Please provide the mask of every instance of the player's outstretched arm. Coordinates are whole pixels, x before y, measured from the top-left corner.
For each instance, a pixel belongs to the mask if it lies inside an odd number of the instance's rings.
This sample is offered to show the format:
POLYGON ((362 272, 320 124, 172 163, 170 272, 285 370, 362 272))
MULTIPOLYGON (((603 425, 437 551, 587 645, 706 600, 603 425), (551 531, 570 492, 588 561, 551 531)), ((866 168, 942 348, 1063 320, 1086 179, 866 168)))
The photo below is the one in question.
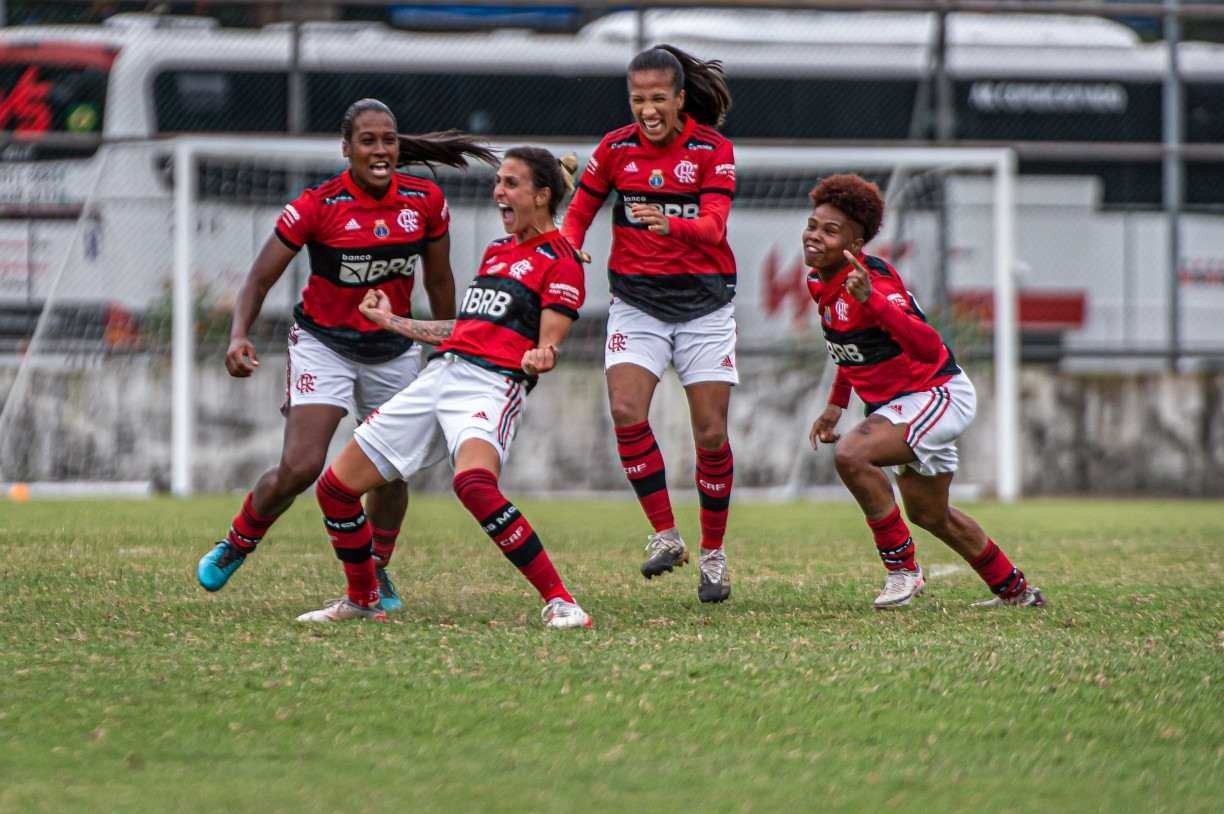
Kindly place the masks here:
POLYGON ((385 293, 377 289, 367 291, 358 307, 360 312, 369 320, 380 327, 424 344, 437 345, 450 336, 454 328, 455 320, 419 320, 399 316, 393 313, 389 299, 385 293))
POLYGON ((259 365, 255 348, 248 335, 251 326, 259 314, 264 300, 268 292, 280 278, 296 254, 294 250, 285 245, 274 233, 264 244, 252 265, 235 301, 231 325, 230 340, 225 359, 226 368, 230 375, 236 377, 249 377, 259 365))
POLYGON ((553 369, 559 358, 561 345, 575 320, 555 310, 546 308, 541 315, 540 336, 538 346, 525 352, 521 362, 522 369, 530 375, 535 376, 553 369))

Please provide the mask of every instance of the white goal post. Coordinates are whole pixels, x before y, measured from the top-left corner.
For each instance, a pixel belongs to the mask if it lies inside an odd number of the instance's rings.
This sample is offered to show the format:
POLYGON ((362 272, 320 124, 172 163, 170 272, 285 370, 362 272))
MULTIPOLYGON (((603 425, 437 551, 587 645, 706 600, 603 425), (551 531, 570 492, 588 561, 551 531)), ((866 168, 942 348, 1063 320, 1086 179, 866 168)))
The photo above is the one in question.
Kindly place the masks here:
MULTIPOLYGON (((898 147, 856 148, 738 146, 736 160, 741 170, 799 172, 812 167, 829 173, 837 168, 891 171, 946 169, 970 170, 991 175, 993 322, 993 357, 996 416, 994 428, 995 494, 1002 501, 1015 501, 1021 494, 1018 395, 1019 336, 1014 278, 1016 157, 1011 149, 898 147)), ((196 183, 198 166, 202 159, 226 159, 322 162, 339 156, 336 138, 298 139, 217 138, 179 138, 174 144, 173 350, 172 460, 170 485, 172 493, 183 496, 193 493, 192 469, 196 403, 193 398, 194 358, 192 271, 197 198, 196 183)), ((572 150, 584 160, 593 144, 548 146, 559 153, 572 150)))

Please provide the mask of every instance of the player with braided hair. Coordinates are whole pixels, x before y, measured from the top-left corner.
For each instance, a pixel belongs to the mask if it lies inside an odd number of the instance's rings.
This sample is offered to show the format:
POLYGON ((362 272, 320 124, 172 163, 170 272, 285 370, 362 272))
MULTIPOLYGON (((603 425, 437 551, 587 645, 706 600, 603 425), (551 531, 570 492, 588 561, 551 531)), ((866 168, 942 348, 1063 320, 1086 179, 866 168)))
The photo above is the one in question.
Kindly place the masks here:
POLYGON ((929 323, 892 265, 862 250, 878 234, 885 205, 878 187, 855 174, 827 176, 810 193, 813 209, 802 235, 804 258, 809 267, 808 288, 818 308, 827 348, 838 370, 827 407, 813 423, 809 438, 812 448, 833 443, 836 470, 864 512, 887 573, 885 587, 873 602, 880 609, 907 605, 925 589, 925 574, 917 561, 914 541, 897 505, 884 467, 893 467, 908 519, 946 543, 971 565, 996 596, 977 605, 1042 606, 1046 598, 970 516, 949 504, 950 485, 958 466, 957 441, 976 413, 976 391, 937 331, 929 323), (865 404, 867 417, 843 436, 835 430, 853 390, 865 404))

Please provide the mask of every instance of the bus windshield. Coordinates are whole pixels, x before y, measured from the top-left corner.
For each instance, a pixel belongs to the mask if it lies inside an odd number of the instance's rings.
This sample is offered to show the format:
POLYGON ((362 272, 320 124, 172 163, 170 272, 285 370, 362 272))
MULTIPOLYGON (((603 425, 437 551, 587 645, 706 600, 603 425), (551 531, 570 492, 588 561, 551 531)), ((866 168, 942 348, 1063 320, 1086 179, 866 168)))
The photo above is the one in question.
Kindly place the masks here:
POLYGON ((23 161, 89 157, 100 146, 108 75, 118 51, 108 46, 79 43, 38 42, 29 44, 11 43, 0 44, 0 132, 4 133, 0 147, 0 161, 23 161))

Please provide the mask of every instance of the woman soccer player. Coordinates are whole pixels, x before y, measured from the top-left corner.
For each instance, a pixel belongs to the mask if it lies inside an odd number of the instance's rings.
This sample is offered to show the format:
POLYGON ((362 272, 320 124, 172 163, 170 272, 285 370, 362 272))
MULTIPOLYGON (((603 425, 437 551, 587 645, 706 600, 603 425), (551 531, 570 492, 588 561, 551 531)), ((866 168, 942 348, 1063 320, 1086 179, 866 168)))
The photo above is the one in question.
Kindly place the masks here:
MULTIPOLYGON (((254 261, 236 301, 225 364, 231 376, 249 377, 260 363, 248 334, 265 297, 303 245, 309 250, 310 274, 290 332, 283 448, 279 464, 265 472, 247 495, 226 536, 198 562, 197 578, 207 591, 220 591, 278 518, 321 473, 331 437, 351 404, 361 419, 411 381, 419 373, 419 353, 410 340, 376 326, 356 310, 364 294, 376 285, 386 291, 394 312, 407 315, 417 270, 422 270, 433 316, 446 319, 455 315, 455 289, 449 258, 449 213, 441 190, 433 182, 395 171, 398 166, 415 162, 465 166, 467 156, 495 165, 494 153, 461 133, 451 132, 406 137, 397 133, 395 118, 387 106, 374 99, 361 99, 350 106, 341 121, 342 152, 349 162, 347 171, 303 193, 283 209, 273 232, 254 261)), ((385 571, 408 503, 406 485, 396 481, 372 492, 368 500, 384 608, 395 611, 401 604, 385 571)))
POLYGON ((838 368, 828 405, 811 426, 810 445, 835 444, 835 464, 839 475, 862 508, 888 575, 883 590, 874 601, 876 609, 904 606, 923 591, 925 580, 910 531, 902 517, 883 467, 896 467, 896 480, 909 519, 944 542, 971 565, 996 596, 977 605, 1042 606, 1046 600, 972 517, 949 505, 949 489, 958 465, 957 441, 975 415, 977 394, 937 331, 930 325, 895 270, 883 260, 863 253, 863 247, 878 233, 885 205, 877 186, 855 175, 834 175, 823 180, 809 193, 813 208, 802 237, 810 293, 817 304, 828 350, 838 368), (866 405, 867 417, 843 437, 835 429, 853 389, 866 405))
POLYGON ((634 123, 607 134, 592 154, 561 229, 579 249, 599 206, 615 191, 612 246, 608 266, 612 299, 609 311, 605 363, 610 406, 622 466, 653 528, 641 572, 648 579, 688 562, 689 553, 677 529, 666 484, 664 462, 648 420, 651 400, 662 374, 673 365, 687 394, 696 451, 696 480, 700 503, 701 555, 698 595, 702 602, 721 602, 729 597, 731 589, 723 545, 732 487, 733 460, 726 429, 731 387, 736 383, 734 305, 736 266, 725 232, 735 187, 733 145, 717 131, 732 103, 720 61, 703 62, 672 46, 660 45, 636 55, 628 66, 628 95, 634 123))
POLYGON ((497 479, 525 408, 525 397, 541 373, 554 369, 558 353, 585 297, 583 272, 577 253, 556 228, 553 221, 576 162, 565 170, 547 150, 520 146, 506 152, 497 174, 494 195, 507 236, 493 241, 485 251, 477 275, 465 293, 456 320, 418 321, 398 316, 383 291, 367 291, 360 310, 372 322, 403 337, 438 345, 437 352, 417 379, 369 416, 318 482, 316 492, 331 541, 349 582, 346 597, 298 617, 298 621, 319 622, 386 617, 376 606, 379 596, 371 550, 372 534, 360 501, 363 494, 404 479, 448 453, 455 469, 453 491, 499 548, 533 585, 545 602, 541 619, 550 628, 590 627, 591 619, 573 599, 529 523, 500 490, 497 479))

